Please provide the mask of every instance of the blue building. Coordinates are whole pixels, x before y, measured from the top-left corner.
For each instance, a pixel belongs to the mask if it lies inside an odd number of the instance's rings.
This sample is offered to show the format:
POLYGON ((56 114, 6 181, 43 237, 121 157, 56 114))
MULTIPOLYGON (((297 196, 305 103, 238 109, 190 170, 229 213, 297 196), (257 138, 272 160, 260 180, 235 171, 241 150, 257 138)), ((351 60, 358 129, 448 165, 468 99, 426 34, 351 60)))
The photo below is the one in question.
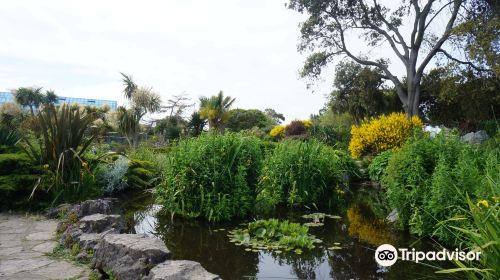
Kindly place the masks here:
MULTIPOLYGON (((102 106, 107 105, 109 106, 111 110, 115 110, 117 107, 117 101, 97 99, 78 98, 72 97, 68 97, 58 96, 58 100, 55 105, 61 105, 65 103, 70 104, 78 104, 84 106, 94 106, 98 107, 102 106)), ((0 92, 0 105, 4 103, 11 102, 15 102, 13 94, 9 92, 0 92)))

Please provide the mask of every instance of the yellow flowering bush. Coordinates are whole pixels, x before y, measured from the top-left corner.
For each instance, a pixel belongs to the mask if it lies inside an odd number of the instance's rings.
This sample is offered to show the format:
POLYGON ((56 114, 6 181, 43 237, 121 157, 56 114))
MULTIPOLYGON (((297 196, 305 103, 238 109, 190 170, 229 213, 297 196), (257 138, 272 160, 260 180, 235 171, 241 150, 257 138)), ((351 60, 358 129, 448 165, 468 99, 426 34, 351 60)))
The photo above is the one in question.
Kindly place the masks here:
POLYGON ((364 122, 359 126, 352 126, 351 131, 351 140, 349 144, 349 150, 354 158, 358 158, 364 155, 370 154, 375 155, 381 152, 395 148, 401 147, 414 129, 423 127, 423 123, 418 117, 414 116, 409 120, 404 113, 393 113, 389 115, 383 115, 373 119, 364 122))
POLYGON ((281 125, 277 125, 279 126, 275 126, 270 132, 270 135, 273 137, 282 137, 284 136, 285 126, 281 125))

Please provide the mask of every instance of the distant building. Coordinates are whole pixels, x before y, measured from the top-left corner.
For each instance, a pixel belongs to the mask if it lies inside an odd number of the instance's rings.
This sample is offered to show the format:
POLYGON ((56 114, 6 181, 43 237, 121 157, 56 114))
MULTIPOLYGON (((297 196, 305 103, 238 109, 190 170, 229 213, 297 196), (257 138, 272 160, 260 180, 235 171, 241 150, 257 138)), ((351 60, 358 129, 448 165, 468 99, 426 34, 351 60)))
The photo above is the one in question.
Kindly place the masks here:
MULTIPOLYGON (((78 104, 84 106, 94 106, 99 107, 107 105, 109 106, 111 110, 115 110, 117 107, 117 101, 97 99, 79 98, 58 96, 58 101, 57 99, 56 105, 61 105, 65 103, 70 104, 78 104)), ((11 102, 15 102, 13 94, 10 92, 0 92, 0 105, 4 103, 11 102)))

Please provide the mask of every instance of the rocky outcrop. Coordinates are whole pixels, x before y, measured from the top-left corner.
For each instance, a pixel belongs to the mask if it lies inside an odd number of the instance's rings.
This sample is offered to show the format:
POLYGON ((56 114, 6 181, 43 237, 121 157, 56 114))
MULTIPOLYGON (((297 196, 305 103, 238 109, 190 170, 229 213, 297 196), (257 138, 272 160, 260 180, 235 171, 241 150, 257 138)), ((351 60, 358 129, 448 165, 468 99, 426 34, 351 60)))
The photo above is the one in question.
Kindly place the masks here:
POLYGON ((148 276, 143 279, 149 280, 220 280, 220 277, 207 271, 198 263, 193 261, 181 260, 174 260, 172 261, 166 261, 154 267, 150 272, 148 276))
POLYGON ((480 130, 476 132, 472 132, 468 133, 461 137, 461 141, 466 143, 473 144, 478 144, 488 139, 489 137, 486 131, 482 130, 480 130))
POLYGON ((80 222, 79 229, 84 233, 101 233, 103 232, 116 233, 125 232, 125 224, 123 218, 119 215, 113 215, 95 214, 92 215, 86 216, 80 219, 79 224, 80 222))
POLYGON ((166 260, 170 256, 170 252, 161 240, 156 238, 141 234, 110 234, 105 236, 99 244, 95 252, 93 261, 94 267, 102 271, 111 271, 116 278, 126 280, 139 279, 143 276, 148 274, 150 269, 156 265, 166 260))
POLYGON ((91 215, 96 214, 114 214, 119 213, 115 205, 116 201, 115 199, 108 198, 106 199, 88 200, 80 203, 73 206, 70 211, 76 214, 80 218, 91 215))
MULTIPOLYGON (((198 263, 191 261, 170 261, 170 251, 160 239, 142 234, 124 234, 126 227, 122 216, 112 214, 117 212, 114 206, 114 201, 106 199, 86 201, 71 207, 65 206, 66 218, 58 225, 58 231, 62 232, 60 242, 68 248, 78 243, 81 252, 75 258, 90 261, 94 269, 102 274, 103 278, 107 278, 109 272, 119 280, 138 279, 181 279, 221 279, 216 275, 209 273, 198 263)), ((61 218, 62 207, 50 214, 61 218)))

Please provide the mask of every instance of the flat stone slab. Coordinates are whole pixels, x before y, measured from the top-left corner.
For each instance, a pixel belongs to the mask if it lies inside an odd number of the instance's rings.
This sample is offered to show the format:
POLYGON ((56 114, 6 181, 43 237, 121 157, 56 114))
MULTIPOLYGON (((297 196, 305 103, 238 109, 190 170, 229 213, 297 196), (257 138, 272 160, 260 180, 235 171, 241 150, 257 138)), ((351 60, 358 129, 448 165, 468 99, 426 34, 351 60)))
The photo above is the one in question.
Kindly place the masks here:
POLYGON ((84 279, 89 273, 90 269, 84 267, 78 266, 63 260, 58 260, 50 258, 46 254, 52 252, 57 243, 54 239, 57 226, 57 221, 43 219, 39 217, 9 214, 0 213, 0 279, 24 280, 37 279, 37 280, 60 279, 84 279))
POLYGON ((200 263, 192 261, 184 260, 170 260, 159 264, 152 269, 146 279, 151 280, 220 280, 221 278, 217 275, 211 273, 207 271, 202 267, 200 263))
POLYGON ((112 271, 114 276, 122 280, 129 280, 139 279, 148 274, 149 270, 156 265, 164 261, 170 256, 170 252, 165 245, 160 239, 154 237, 150 237, 144 234, 110 234, 105 236, 99 243, 98 247, 94 255, 94 267, 102 271, 112 271))

